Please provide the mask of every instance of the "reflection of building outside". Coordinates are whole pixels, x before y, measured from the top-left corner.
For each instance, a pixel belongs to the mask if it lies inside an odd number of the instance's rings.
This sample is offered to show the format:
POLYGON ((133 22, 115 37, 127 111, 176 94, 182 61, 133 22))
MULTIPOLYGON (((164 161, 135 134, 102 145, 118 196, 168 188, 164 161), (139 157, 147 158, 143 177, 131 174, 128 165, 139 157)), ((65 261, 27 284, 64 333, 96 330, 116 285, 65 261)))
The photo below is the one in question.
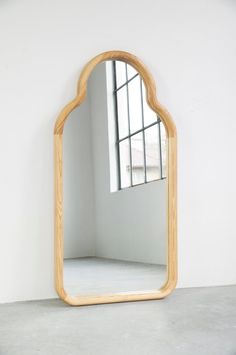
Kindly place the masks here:
MULTIPOLYGON (((162 153, 162 170, 161 172, 160 157, 159 146, 159 142, 150 142, 146 143, 145 148, 146 152, 146 176, 147 182, 160 179, 166 177, 166 151, 165 147, 166 141, 165 137, 162 137, 162 153)), ((143 143, 143 139, 136 138, 132 140, 132 174, 133 184, 140 184, 144 183, 145 176, 144 159, 143 143)), ((121 178, 123 181, 124 186, 128 186, 130 182, 130 171, 131 167, 130 160, 130 154, 129 143, 130 142, 126 141, 125 146, 125 150, 123 158, 125 162, 125 166, 122 170, 122 174, 121 178)))

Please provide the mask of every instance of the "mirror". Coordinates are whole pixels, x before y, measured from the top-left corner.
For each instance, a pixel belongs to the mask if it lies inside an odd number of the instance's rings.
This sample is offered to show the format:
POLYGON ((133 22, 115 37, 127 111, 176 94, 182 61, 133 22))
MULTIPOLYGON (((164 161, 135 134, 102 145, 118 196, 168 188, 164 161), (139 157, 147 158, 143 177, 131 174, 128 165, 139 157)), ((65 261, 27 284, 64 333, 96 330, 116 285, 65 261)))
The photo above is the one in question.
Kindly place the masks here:
POLYGON ((152 295, 159 293, 168 282, 170 271, 167 267, 169 254, 168 215, 168 134, 160 114, 149 107, 145 83, 137 68, 123 60, 113 59, 101 62, 95 66, 88 78, 86 98, 67 115, 63 135, 63 147, 60 152, 63 159, 62 173, 63 179, 63 189, 61 184, 63 219, 63 260, 59 269, 63 290, 63 300, 68 296, 75 300, 84 300, 88 297, 99 298, 99 304, 103 295, 152 295))

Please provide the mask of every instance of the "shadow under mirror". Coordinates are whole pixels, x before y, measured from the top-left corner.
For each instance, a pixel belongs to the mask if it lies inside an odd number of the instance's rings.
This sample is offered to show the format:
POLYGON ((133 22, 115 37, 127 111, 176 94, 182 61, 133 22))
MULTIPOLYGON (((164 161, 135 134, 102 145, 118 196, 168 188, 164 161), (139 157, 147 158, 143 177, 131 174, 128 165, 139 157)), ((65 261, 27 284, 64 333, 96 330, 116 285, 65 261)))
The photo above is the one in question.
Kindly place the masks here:
POLYGON ((120 61, 107 61, 98 65, 92 73, 88 81, 87 96, 83 104, 72 112, 65 124, 63 140, 63 168, 64 252, 64 289, 70 295, 92 295, 131 292, 145 292, 159 290, 164 284, 167 278, 167 219, 166 142, 165 128, 157 114, 146 103, 146 89, 139 74, 132 66, 120 61))

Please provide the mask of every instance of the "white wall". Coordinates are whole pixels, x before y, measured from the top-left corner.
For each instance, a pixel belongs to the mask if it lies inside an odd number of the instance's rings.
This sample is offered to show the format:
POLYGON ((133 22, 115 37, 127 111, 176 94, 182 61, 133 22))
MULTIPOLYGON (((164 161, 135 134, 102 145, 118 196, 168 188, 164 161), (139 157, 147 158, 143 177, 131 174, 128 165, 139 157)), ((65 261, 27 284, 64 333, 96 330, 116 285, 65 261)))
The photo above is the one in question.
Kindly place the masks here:
POLYGON ((236 283, 236 227, 235 210, 236 190, 235 186, 236 174, 235 154, 236 108, 235 101, 236 79, 236 43, 235 39, 236 25, 236 3, 231 0, 176 0, 120 1, 118 5, 108 0, 92 1, 47 1, 13 0, 0 2, 0 74, 0 112, 2 132, 0 142, 1 166, 0 203, 1 207, 0 246, 0 302, 55 297, 53 277, 53 128, 56 117, 60 110, 75 94, 77 80, 82 66, 92 57, 103 50, 120 49, 129 51, 140 57, 150 69, 158 85, 158 96, 161 102, 166 105, 174 118, 178 131, 178 193, 179 287, 232 284, 236 283))
POLYGON ((87 256, 93 256, 95 252, 95 239, 94 220, 95 216, 94 205, 94 183, 92 157, 92 143, 91 124, 88 99, 83 104, 72 112, 64 127, 63 144, 63 195, 64 199, 63 203, 64 211, 64 257, 69 258, 87 256))
POLYGON ((95 239, 96 245, 95 250, 96 256, 125 260, 153 263, 162 264, 166 264, 167 218, 167 196, 166 181, 156 181, 151 183, 112 193, 110 191, 109 150, 108 127, 108 118, 110 113, 108 109, 107 94, 106 69, 105 64, 101 64, 95 69, 90 78, 88 88, 88 92, 90 111, 92 126, 92 139, 94 182, 95 220, 95 239))

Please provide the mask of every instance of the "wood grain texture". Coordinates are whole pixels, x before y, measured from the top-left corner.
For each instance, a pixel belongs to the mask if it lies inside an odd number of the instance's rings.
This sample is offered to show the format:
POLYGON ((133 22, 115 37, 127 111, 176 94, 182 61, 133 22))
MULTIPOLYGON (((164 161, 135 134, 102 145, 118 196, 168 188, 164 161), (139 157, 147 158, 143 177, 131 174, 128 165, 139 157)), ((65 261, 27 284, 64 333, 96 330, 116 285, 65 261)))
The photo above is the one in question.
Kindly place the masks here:
POLYGON ((177 188, 177 142, 176 129, 173 120, 168 112, 158 101, 156 95, 156 88, 154 80, 146 67, 137 57, 129 53, 122 51, 108 51, 100 54, 89 61, 82 71, 78 84, 77 95, 71 102, 64 107, 55 123, 54 134, 55 170, 55 286, 59 297, 69 304, 74 306, 120 302, 146 300, 162 299, 172 292, 176 285, 177 281, 177 188), (148 105, 159 115, 165 127, 167 136, 167 147, 168 151, 167 168, 168 200, 168 245, 167 280, 160 290, 152 290, 144 292, 116 293, 114 294, 78 296, 74 297, 68 295, 64 289, 63 280, 63 256, 64 252, 63 245, 64 238, 63 233, 63 178, 62 174, 63 168, 62 140, 64 124, 69 114, 85 100, 87 89, 87 82, 90 75, 94 68, 100 63, 108 60, 119 60, 127 63, 131 65, 138 71, 142 78, 146 88, 146 97, 148 105))

